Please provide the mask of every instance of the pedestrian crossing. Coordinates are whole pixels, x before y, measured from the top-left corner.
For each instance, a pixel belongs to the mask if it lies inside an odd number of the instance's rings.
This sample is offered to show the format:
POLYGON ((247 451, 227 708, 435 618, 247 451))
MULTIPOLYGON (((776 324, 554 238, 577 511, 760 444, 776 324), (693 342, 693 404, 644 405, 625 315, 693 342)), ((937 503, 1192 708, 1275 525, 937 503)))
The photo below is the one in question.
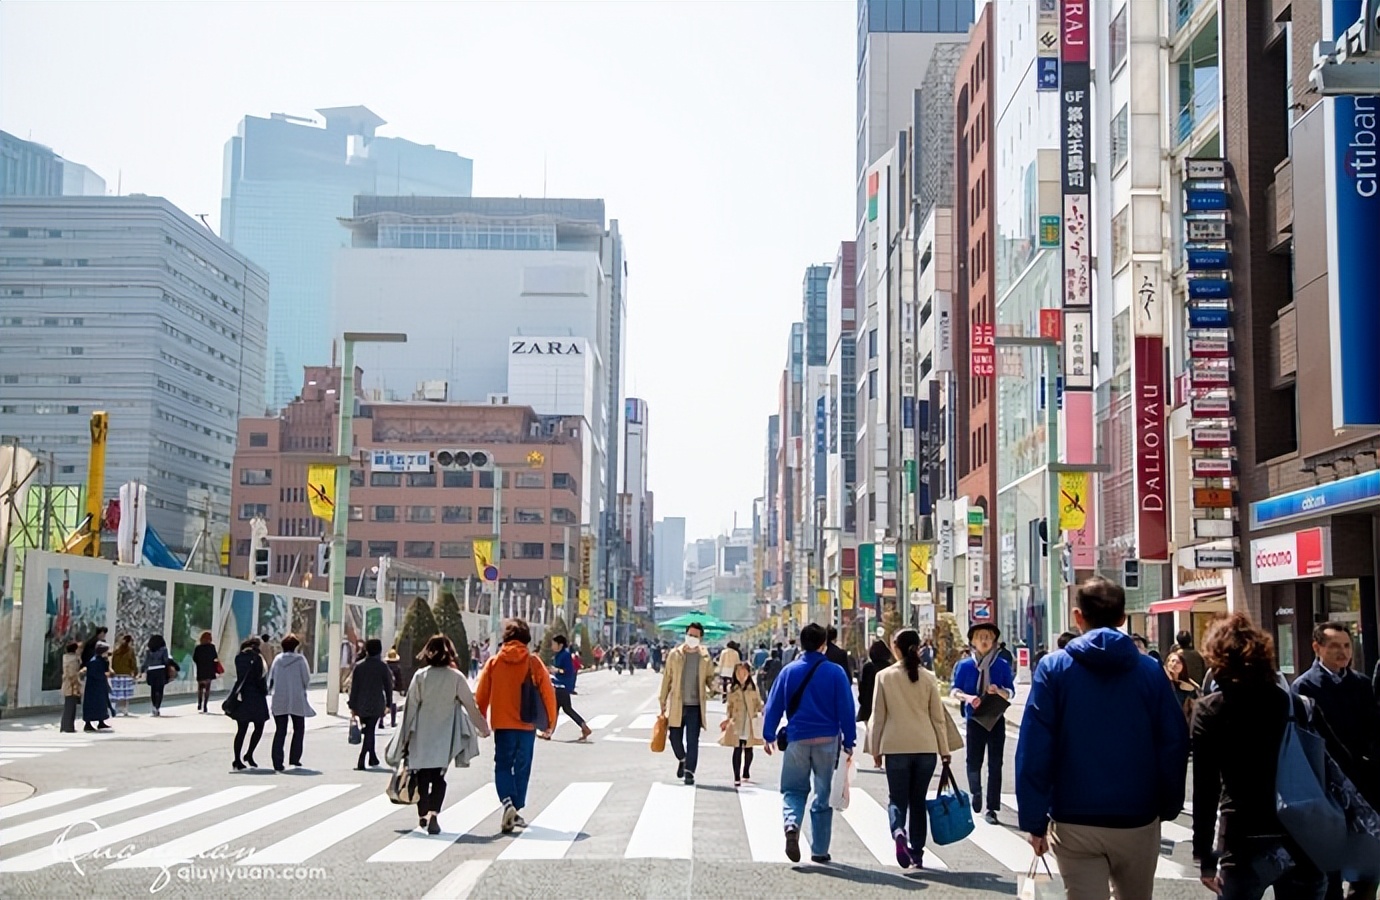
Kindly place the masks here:
MULTIPOLYGON (((534 796, 524 814, 530 823, 514 835, 498 837, 501 807, 491 781, 457 790, 438 818, 442 833, 432 836, 417 827, 416 809, 393 804, 373 785, 352 783, 288 786, 276 778, 271 785, 241 785, 207 793, 183 785, 121 791, 117 788, 70 788, 37 795, 0 809, 0 874, 35 872, 74 858, 102 857, 111 870, 162 869, 232 849, 233 866, 313 864, 342 847, 366 864, 433 863, 448 855, 452 866, 470 856, 502 863, 583 859, 688 860, 707 852, 757 864, 790 865, 784 850, 781 793, 764 786, 746 784, 738 791, 708 790, 680 784, 578 781, 566 784, 552 795, 534 796), (723 839, 731 831, 746 836, 746 841, 723 839)), ((897 869, 883 789, 852 785, 849 809, 835 815, 831 853, 836 862, 866 868, 897 869)), ((1023 834, 976 818, 973 834, 955 845, 925 847, 925 869, 1022 875, 1028 870, 1032 852, 1023 834)), ((1157 878, 1192 881, 1188 868, 1162 856, 1157 878)), ((1191 839, 1188 829, 1170 821, 1161 830, 1170 849, 1191 839)), ((810 827, 808 807, 802 826, 802 849, 807 851, 810 827)), ((1015 809, 1015 796, 1004 796, 1004 806, 1015 809)))
POLYGON ((36 731, 31 733, 22 734, 10 733, 5 735, 3 745, 0 745, 0 767, 19 761, 35 759, 90 745, 94 742, 92 738, 84 736, 80 737, 59 734, 54 727, 51 734, 36 731))

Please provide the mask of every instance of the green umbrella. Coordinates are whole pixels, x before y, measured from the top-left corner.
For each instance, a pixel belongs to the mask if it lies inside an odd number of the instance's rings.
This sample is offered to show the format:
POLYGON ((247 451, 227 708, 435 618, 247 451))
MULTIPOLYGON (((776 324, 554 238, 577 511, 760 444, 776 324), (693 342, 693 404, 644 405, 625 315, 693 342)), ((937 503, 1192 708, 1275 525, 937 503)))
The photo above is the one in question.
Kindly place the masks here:
POLYGON ((707 633, 713 630, 729 634, 735 627, 705 612, 693 611, 658 624, 658 630, 682 630, 693 624, 701 625, 707 633))

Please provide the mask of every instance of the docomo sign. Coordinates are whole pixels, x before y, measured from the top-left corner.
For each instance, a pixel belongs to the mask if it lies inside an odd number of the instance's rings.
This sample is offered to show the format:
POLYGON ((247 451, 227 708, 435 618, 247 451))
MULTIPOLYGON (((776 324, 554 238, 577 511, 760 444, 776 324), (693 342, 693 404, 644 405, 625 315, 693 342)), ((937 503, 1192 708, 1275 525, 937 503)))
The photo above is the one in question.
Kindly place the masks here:
POLYGON ((1272 537, 1258 539, 1251 542, 1251 577, 1253 583, 1268 583, 1330 576, 1332 572, 1332 559, 1329 527, 1324 526, 1272 537))

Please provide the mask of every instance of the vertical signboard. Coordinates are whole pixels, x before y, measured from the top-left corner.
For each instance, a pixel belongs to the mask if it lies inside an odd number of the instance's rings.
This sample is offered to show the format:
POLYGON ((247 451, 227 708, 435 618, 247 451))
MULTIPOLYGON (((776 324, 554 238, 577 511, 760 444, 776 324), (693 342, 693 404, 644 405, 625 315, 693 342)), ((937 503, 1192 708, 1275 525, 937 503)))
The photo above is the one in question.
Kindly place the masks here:
POLYGON ((875 544, 860 544, 858 548, 858 601, 864 607, 873 606, 876 602, 876 549, 875 544))
POLYGON ((1137 513, 1135 533, 1138 559, 1149 562, 1169 562, 1169 545, 1167 484, 1168 478, 1165 439, 1166 393, 1164 373, 1164 294, 1160 263, 1135 261, 1132 270, 1134 294, 1132 309, 1134 349, 1133 364, 1135 435, 1135 471, 1134 494, 1137 513))
POLYGON ((995 377, 995 326, 991 323, 975 322, 972 326, 970 357, 971 363, 971 373, 974 378, 983 379, 995 377))
POLYGON ((954 368, 953 353, 952 312, 953 307, 952 294, 947 291, 936 291, 934 295, 935 333, 935 371, 942 373, 952 372, 954 368))
POLYGON ((1046 92, 1058 91, 1060 81, 1060 0, 1038 0, 1036 43, 1037 54, 1036 63, 1037 91, 1046 92))
MULTIPOLYGON (((1375 373, 1375 352, 1380 343, 1380 305, 1377 301, 1373 270, 1380 237, 1380 96, 1339 96, 1324 99, 1324 174, 1327 203, 1327 236, 1333 425, 1338 428, 1380 425, 1380 380, 1375 373)), ((1322 0, 1322 39, 1337 39, 1362 16, 1362 0, 1322 0)))

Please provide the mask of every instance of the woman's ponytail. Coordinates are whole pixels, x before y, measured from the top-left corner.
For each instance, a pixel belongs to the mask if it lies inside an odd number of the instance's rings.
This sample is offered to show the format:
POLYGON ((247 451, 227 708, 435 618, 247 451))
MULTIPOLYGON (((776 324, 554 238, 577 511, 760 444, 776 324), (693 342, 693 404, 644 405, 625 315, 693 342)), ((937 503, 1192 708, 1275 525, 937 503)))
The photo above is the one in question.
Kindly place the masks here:
POLYGON ((892 641, 901 654, 901 661, 905 668, 909 680, 913 683, 918 681, 920 666, 919 649, 921 642, 918 633, 915 629, 907 628, 897 632, 892 641))

